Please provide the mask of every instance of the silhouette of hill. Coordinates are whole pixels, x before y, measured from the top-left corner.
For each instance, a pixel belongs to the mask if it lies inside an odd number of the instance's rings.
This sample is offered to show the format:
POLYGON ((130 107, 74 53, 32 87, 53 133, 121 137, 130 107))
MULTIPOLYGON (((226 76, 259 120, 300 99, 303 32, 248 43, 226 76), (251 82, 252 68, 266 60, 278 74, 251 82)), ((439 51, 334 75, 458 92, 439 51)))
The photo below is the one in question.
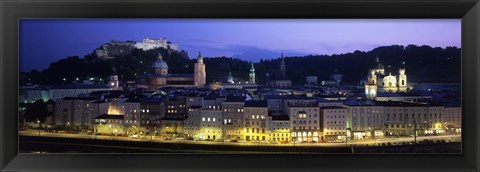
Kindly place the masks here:
MULTIPOLYGON (((306 76, 315 75, 321 80, 327 80, 329 75, 336 69, 344 75, 343 79, 344 83, 355 84, 367 76, 368 70, 374 66, 377 56, 384 65, 387 74, 397 75, 399 67, 405 67, 409 82, 460 82, 461 76, 461 49, 456 47, 441 48, 437 47, 409 45, 407 46, 395 45, 379 47, 367 52, 361 51, 355 51, 350 53, 327 55, 314 55, 290 57, 285 57, 287 77, 291 79, 294 84, 303 84, 306 76)), ((105 79, 110 75, 112 65, 116 66, 120 81, 134 80, 138 76, 151 71, 150 65, 156 58, 158 51, 162 53, 164 60, 169 64, 169 73, 192 73, 195 59, 188 59, 179 53, 160 48, 147 51, 135 49, 131 55, 122 56, 106 60, 98 58, 93 53, 81 58, 76 56, 65 58, 51 64, 47 69, 40 71, 33 70, 29 72, 21 80, 21 84, 29 83, 44 84, 58 84, 71 82, 77 78, 81 80, 92 78, 105 79)), ((207 83, 214 81, 222 81, 231 71, 234 78, 248 80, 250 62, 238 58, 224 57, 205 57, 204 61, 206 65, 207 83)), ((257 83, 265 83, 265 74, 279 68, 280 62, 280 53, 276 59, 261 59, 255 64, 257 83)))

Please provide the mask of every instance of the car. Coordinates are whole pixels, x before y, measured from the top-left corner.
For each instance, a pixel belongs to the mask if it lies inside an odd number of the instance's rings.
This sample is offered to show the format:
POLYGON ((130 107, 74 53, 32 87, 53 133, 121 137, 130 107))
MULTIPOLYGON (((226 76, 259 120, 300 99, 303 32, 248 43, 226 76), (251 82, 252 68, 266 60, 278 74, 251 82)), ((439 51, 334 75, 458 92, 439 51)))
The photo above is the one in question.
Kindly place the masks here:
POLYGON ((231 140, 229 139, 225 139, 222 141, 227 142, 231 142, 231 140))
POLYGON ((282 141, 281 144, 289 144, 289 141, 282 141))
POLYGON ((175 140, 185 140, 185 138, 183 137, 179 137, 175 138, 175 140))
POLYGON ((238 140, 239 143, 246 143, 248 141, 244 140, 238 140))
POLYGON ((165 137, 164 140, 171 140, 171 138, 169 137, 165 137))

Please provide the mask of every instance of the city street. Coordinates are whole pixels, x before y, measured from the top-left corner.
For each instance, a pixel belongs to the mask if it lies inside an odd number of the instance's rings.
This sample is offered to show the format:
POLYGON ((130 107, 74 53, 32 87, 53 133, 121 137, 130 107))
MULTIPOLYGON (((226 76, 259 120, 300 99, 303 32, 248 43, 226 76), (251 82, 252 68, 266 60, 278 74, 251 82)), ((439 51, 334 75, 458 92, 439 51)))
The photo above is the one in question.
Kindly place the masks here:
MULTIPOLYGON (((403 137, 385 138, 377 139, 355 140, 349 140, 348 143, 301 143, 277 144, 257 143, 247 142, 243 143, 235 142, 202 141, 184 140, 165 140, 159 139, 162 137, 151 137, 141 138, 126 137, 112 136, 90 135, 83 133, 76 134, 58 133, 49 132, 34 130, 27 130, 23 131, 19 131, 19 134, 25 136, 55 137, 68 138, 78 138, 89 139, 110 140, 133 141, 151 142, 172 143, 204 144, 213 145, 227 145, 250 146, 256 145, 261 146, 308 146, 329 147, 333 147, 356 146, 372 146, 391 143, 389 144, 394 145, 406 144, 414 141, 414 137, 403 137)), ((436 136, 417 136, 417 143, 426 139, 432 141, 443 140, 446 142, 461 142, 461 135, 438 135, 436 136)))

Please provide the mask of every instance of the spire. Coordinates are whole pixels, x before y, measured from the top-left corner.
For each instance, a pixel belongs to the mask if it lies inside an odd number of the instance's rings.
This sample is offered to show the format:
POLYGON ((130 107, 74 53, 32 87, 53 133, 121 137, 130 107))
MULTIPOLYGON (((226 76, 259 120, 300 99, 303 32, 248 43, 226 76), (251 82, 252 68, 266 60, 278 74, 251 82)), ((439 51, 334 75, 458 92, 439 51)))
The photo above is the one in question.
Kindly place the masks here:
POLYGON ((203 60, 203 58, 201 54, 201 50, 200 52, 199 50, 197 59, 199 60, 203 60))
POLYGON ((379 63, 379 59, 377 54, 376 59, 376 63, 379 63))
POLYGON ((161 52, 159 52, 157 58, 158 60, 162 61, 163 60, 163 56, 162 56, 161 52))
POLYGON ((233 78, 231 71, 229 71, 229 75, 227 79, 227 82, 232 83, 234 83, 233 78))
POLYGON ((281 58, 280 70, 281 70, 283 76, 281 77, 286 77, 286 68, 285 70, 286 67, 283 55, 283 51, 282 53, 281 58))

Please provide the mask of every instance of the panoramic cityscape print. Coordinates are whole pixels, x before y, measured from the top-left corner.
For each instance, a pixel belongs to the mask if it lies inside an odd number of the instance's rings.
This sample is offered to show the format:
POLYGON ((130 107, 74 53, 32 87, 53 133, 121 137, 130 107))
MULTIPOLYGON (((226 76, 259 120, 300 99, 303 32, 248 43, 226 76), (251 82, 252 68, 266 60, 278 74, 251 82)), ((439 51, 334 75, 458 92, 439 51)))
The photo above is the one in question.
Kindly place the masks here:
POLYGON ((230 154, 261 153, 398 154, 442 154, 461 153, 462 114, 461 103, 461 20, 457 19, 301 19, 66 19, 20 19, 19 24, 19 119, 19 153, 213 153, 230 154))

